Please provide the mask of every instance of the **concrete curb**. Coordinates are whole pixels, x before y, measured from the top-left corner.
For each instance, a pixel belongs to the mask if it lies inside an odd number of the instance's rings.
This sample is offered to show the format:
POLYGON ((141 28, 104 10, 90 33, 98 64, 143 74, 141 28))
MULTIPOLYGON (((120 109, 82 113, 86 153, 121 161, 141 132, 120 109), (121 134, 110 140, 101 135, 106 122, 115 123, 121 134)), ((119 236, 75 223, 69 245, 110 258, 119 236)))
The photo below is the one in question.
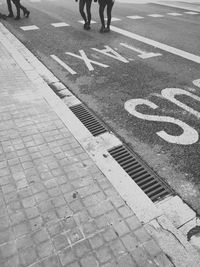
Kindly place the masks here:
POLYGON ((40 61, 11 33, 0 23, 0 41, 5 47, 33 83, 38 88, 38 94, 42 95, 73 135, 94 161, 99 168, 113 185, 124 200, 130 207, 143 224, 147 230, 153 237, 175 265, 179 267, 184 266, 200 266, 200 255, 187 240, 183 234, 178 230, 174 226, 161 209, 157 208, 154 204, 121 167, 108 153, 108 149, 112 148, 123 143, 111 133, 102 134, 97 137, 93 137, 92 135, 72 112, 68 107, 80 102, 40 61), (66 98, 65 104, 53 91, 48 85, 56 86, 60 90, 64 90, 66 98), (177 248, 172 250, 172 247, 177 248))

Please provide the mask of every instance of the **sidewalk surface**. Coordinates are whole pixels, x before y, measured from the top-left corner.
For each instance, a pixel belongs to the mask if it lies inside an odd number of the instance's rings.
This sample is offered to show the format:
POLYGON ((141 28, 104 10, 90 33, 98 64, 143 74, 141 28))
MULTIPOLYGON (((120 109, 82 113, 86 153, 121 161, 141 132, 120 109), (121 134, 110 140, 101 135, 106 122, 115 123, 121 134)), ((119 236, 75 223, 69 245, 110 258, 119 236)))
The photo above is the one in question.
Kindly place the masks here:
POLYGON ((0 267, 58 267, 62 266, 73 267, 94 267, 99 266, 108 267, 121 266, 125 267, 144 266, 175 266, 158 244, 157 240, 152 237, 134 213, 126 204, 114 188, 77 141, 41 95, 36 87, 19 65, 16 60, 8 51, 6 46, 0 41, 0 267))
POLYGON ((172 266, 160 248, 147 232, 134 214, 119 196, 115 190, 98 169, 54 112, 40 96, 34 86, 0 42, 0 183, 1 187, 0 198, 0 267, 31 266, 57 267, 61 266, 76 267, 115 266, 116 261, 120 266, 172 266))

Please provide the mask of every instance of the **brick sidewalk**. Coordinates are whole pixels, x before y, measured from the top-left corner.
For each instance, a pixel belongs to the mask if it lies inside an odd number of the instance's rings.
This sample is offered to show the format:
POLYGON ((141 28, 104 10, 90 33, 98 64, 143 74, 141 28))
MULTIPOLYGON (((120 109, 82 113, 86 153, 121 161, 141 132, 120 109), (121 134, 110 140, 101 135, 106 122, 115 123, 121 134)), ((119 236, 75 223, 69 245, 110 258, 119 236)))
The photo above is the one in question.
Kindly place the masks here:
POLYGON ((0 42, 0 183, 0 267, 20 267, 24 266, 39 267, 57 267, 61 266, 74 267, 90 267, 101 266, 108 267, 121 266, 125 267, 136 266, 173 266, 157 244, 144 228, 135 215, 124 202, 107 179, 96 166, 55 113, 37 91, 33 84, 0 42))

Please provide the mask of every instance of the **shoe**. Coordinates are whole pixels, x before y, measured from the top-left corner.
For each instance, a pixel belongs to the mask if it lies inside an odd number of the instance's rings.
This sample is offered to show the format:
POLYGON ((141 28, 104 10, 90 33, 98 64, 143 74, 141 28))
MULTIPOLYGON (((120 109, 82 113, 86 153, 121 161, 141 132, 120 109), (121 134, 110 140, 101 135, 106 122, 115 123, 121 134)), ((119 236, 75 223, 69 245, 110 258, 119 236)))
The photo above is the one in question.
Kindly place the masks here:
POLYGON ((105 27, 101 27, 100 31, 98 32, 103 33, 105 32, 105 27))
POLYGON ((90 30, 91 28, 89 23, 87 23, 85 27, 86 30, 90 30))
POLYGON ((88 22, 85 22, 84 27, 83 25, 84 29, 86 29, 88 22))
POLYGON ((105 28, 104 32, 110 32, 110 27, 106 27, 108 28, 105 28))
POLYGON ((15 19, 16 20, 20 20, 20 16, 16 16, 15 19))
POLYGON ((6 16, 9 18, 11 18, 15 16, 11 13, 10 13, 6 16))
POLYGON ((30 11, 26 10, 25 12, 24 10, 24 16, 28 18, 30 14, 30 11))

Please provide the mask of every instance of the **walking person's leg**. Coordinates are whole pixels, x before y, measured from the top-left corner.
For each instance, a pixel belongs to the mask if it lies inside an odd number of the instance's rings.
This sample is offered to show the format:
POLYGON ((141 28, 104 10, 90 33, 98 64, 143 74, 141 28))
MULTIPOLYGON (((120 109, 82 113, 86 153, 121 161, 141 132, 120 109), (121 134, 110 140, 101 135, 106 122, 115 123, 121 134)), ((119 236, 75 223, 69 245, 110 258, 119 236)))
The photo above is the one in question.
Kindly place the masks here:
POLYGON ((107 9, 107 29, 106 27, 105 32, 109 32, 110 31, 110 27, 112 15, 112 10, 114 3, 114 1, 112 0, 108 0, 107 9))
POLYGON ((22 4, 21 6, 20 0, 19 1, 19 5, 21 10, 22 8, 24 16, 29 17, 30 13, 30 11, 28 11, 22 4))
POLYGON ((92 0, 86 0, 86 4, 87 18, 87 22, 86 29, 89 30, 90 29, 91 17, 91 6, 92 0))
POLYGON ((12 9, 11 0, 7 0, 8 11, 9 13, 7 17, 14 17, 14 15, 12 9))
POLYGON ((12 0, 15 5, 17 12, 17 17, 16 15, 15 20, 19 20, 20 18, 20 0, 12 0))
POLYGON ((84 28, 85 28, 87 24, 87 20, 86 15, 84 11, 84 7, 86 3, 86 0, 79 0, 79 11, 85 23, 84 24, 84 28))
POLYGON ((106 4, 106 0, 99 0, 99 14, 101 22, 101 26, 100 33, 103 33, 105 30, 105 25, 104 14, 104 10, 106 6, 107 2, 106 4))

